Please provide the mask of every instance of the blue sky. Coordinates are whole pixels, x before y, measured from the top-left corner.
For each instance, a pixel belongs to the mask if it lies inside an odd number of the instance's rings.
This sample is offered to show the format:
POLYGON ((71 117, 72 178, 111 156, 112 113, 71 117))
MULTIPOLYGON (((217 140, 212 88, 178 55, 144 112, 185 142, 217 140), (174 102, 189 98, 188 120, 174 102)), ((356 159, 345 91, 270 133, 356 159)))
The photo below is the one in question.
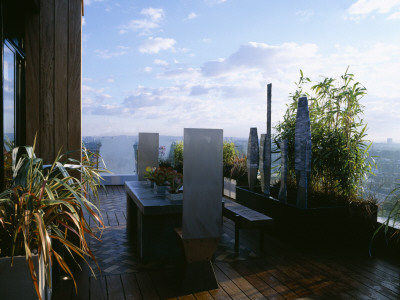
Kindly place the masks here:
POLYGON ((305 75, 315 80, 324 76, 337 77, 343 74, 348 66, 358 81, 366 86, 369 94, 361 101, 365 106, 365 120, 369 125, 369 138, 376 141, 384 141, 389 137, 400 143, 400 0, 277 1, 261 0, 167 0, 154 1, 114 0, 85 0, 83 27, 83 66, 82 71, 83 135, 136 135, 139 131, 156 132, 165 135, 181 135, 185 127, 223 128, 225 136, 247 137, 250 127, 257 127, 260 134, 266 130, 266 84, 272 82, 272 124, 278 122, 283 116, 290 92, 294 91, 300 68, 305 75))

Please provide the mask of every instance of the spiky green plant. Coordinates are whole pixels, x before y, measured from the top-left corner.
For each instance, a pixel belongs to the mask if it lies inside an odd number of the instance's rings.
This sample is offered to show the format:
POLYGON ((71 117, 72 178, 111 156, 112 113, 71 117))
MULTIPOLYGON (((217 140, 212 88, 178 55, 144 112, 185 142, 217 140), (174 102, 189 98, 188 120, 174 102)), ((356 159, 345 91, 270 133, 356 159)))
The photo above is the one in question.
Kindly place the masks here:
POLYGON ((73 257, 80 257, 88 264, 87 257, 96 260, 88 245, 86 238, 88 234, 97 239, 84 216, 84 214, 95 220, 98 226, 104 227, 100 212, 88 198, 89 194, 97 196, 97 189, 100 178, 99 170, 83 159, 83 163, 69 159, 59 154, 52 165, 47 168, 43 168, 43 160, 35 156, 34 147, 18 147, 13 149, 13 181, 11 187, 0 194, 0 255, 5 256, 25 255, 33 283, 40 300, 41 298, 38 285, 38 277, 33 266, 33 254, 37 253, 39 257, 43 259, 46 271, 45 275, 49 283, 51 267, 55 260, 62 269, 74 279, 70 268, 59 250, 54 249, 52 241, 57 241, 61 244, 63 249, 73 257), (81 176, 71 176, 68 170, 74 170, 81 176), (80 241, 76 243, 71 241, 70 236, 74 236, 80 241))

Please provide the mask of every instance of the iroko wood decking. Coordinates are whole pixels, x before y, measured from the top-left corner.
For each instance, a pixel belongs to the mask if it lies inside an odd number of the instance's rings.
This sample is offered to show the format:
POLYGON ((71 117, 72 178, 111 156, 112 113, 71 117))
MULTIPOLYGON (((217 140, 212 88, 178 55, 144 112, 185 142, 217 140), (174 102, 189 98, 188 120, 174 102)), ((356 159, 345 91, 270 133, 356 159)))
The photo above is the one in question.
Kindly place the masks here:
POLYGON ((97 280, 89 274, 87 266, 77 275, 78 291, 76 296, 71 280, 60 280, 56 281, 53 299, 208 299, 298 299, 302 298, 313 299, 400 299, 400 265, 392 259, 368 256, 368 249, 351 245, 334 245, 291 243, 284 242, 281 238, 267 233, 264 239, 264 248, 263 253, 258 252, 258 231, 244 230, 241 236, 239 257, 234 257, 234 223, 224 218, 222 240, 215 256, 214 268, 219 284, 219 289, 187 295, 180 294, 176 287, 179 262, 166 262, 162 264, 140 265, 135 258, 135 252, 132 248, 126 232, 125 204, 126 200, 123 187, 107 186, 107 193, 102 192, 99 203, 107 227, 102 236, 103 242, 91 241, 92 248, 98 259, 102 272, 97 272, 97 280))

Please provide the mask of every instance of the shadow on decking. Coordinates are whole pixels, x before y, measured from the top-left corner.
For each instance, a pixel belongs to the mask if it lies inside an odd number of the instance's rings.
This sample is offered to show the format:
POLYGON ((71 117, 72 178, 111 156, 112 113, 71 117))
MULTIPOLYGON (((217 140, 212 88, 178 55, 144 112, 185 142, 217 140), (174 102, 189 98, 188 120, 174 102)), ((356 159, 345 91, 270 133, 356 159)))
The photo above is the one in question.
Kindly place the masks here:
POLYGON ((107 187, 107 194, 101 193, 99 206, 107 227, 103 233, 101 243, 91 239, 91 246, 102 271, 95 270, 97 279, 90 275, 86 266, 77 276, 78 294, 76 294, 71 280, 59 280, 55 283, 53 299, 187 299, 296 299, 300 298, 323 299, 400 299, 400 264, 391 259, 368 257, 368 250, 351 245, 331 245, 305 244, 300 241, 287 243, 277 236, 266 234, 264 251, 261 253, 251 249, 258 249, 258 233, 253 231, 244 231, 241 235, 239 257, 234 256, 234 225, 230 220, 224 219, 222 239, 217 251, 213 265, 219 284, 219 289, 188 295, 181 295, 176 287, 177 283, 177 270, 182 262, 172 261, 161 263, 139 264, 126 232, 126 221, 125 210, 126 200, 123 187, 107 187))

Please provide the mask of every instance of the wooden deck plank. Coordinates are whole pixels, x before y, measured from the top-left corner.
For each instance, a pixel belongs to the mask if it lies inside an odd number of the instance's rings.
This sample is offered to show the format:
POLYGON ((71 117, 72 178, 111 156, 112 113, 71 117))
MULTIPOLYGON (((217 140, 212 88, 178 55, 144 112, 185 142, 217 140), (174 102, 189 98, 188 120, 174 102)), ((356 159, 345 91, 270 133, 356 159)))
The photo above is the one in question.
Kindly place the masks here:
POLYGON ((123 287, 121 280, 120 275, 113 275, 109 276, 106 276, 107 287, 108 297, 109 300, 113 299, 118 300, 125 300, 125 297, 123 287))
POLYGON ((156 299, 160 299, 158 295, 151 279, 148 273, 146 272, 136 273, 136 278, 143 297, 143 299, 150 299, 148 300, 156 299))
POLYGON ((124 211, 116 211, 115 213, 117 221, 119 226, 126 225, 126 218, 123 212, 124 211))
MULTIPOLYGON (((335 280, 330 280, 335 283, 333 287, 325 286, 330 284, 323 281, 319 282, 317 281, 320 285, 315 287, 317 294, 332 294, 334 289, 335 295, 339 295, 343 298, 353 298, 347 291, 349 288, 355 290, 351 292, 355 298, 364 297, 368 297, 366 294, 354 289, 354 288, 347 285, 347 287, 343 288, 343 283, 340 282, 341 278, 342 277, 338 276, 339 283, 335 280), (339 284, 342 289, 336 289, 339 284)), ((299 252, 295 251, 278 241, 274 240, 273 243, 267 239, 267 244, 271 243, 271 247, 266 247, 267 254, 262 256, 267 258, 271 257, 275 258, 285 256, 284 261, 289 261, 293 260, 293 257, 299 257, 299 252)), ((254 245, 254 242, 258 237, 254 235, 251 231, 249 232, 247 231, 244 235, 243 242, 249 246, 254 245), (249 239, 253 239, 253 241, 249 241, 249 239)), ((301 283, 302 284, 310 284, 310 282, 306 280, 304 283, 304 279, 299 278, 299 274, 296 274, 297 278, 294 278, 295 284, 301 283), (300 282, 296 281, 300 280, 300 282)), ((286 279, 288 281, 287 274, 282 274, 282 270, 278 270, 281 272, 274 275, 276 276, 280 275, 284 277, 278 277, 285 285, 286 279)), ((233 224, 230 224, 230 222, 226 222, 226 226, 228 231, 232 229, 233 224)), ((307 260, 303 257, 299 260, 301 265, 305 264, 307 260)), ((312 292, 308 287, 308 292, 303 290, 303 292, 295 291, 298 293, 306 294, 312 292)), ((296 287, 291 284, 290 288, 296 291, 296 287)), ((329 272, 329 267, 327 271, 325 268, 324 273, 329 272)), ((288 277, 292 276, 289 272, 290 276, 288 277)))
POLYGON ((180 300, 193 300, 197 299, 191 294, 188 294, 190 295, 180 296, 177 298, 180 300))
POLYGON ((131 273, 127 273, 129 274, 122 274, 121 276, 121 280, 123 287, 125 298, 127 300, 136 300, 143 299, 140 290, 139 286, 137 282, 135 274, 131 273))
POLYGON ((274 299, 279 300, 286 299, 281 295, 274 289, 270 286, 268 282, 262 280, 257 274, 250 271, 243 263, 243 262, 240 261, 238 262, 231 263, 232 268, 233 268, 256 288, 258 289, 258 291, 269 299, 274 299))
POLYGON ((400 298, 400 288, 398 284, 399 280, 378 269, 374 266, 368 266, 361 261, 352 259, 348 259, 342 258, 340 263, 351 269, 349 270, 358 276, 360 275, 359 280, 365 282, 371 286, 376 286, 375 290, 379 291, 380 289, 386 295, 396 298, 400 298))
POLYGON ((260 294, 258 290, 252 285, 243 277, 230 266, 229 264, 220 262, 215 264, 221 269, 227 277, 231 279, 241 290, 245 295, 251 299, 267 299, 264 295, 260 294))
POLYGON ((204 292, 199 292, 194 294, 195 299, 200 300, 212 300, 214 299, 208 291, 202 291, 204 292))
POLYGON ((330 268, 321 262, 315 257, 307 256, 307 257, 303 255, 299 252, 294 251, 285 245, 281 243, 274 241, 268 249, 266 257, 284 257, 283 261, 287 262, 291 262, 295 264, 298 268, 296 269, 304 276, 312 276, 316 274, 323 275, 323 277, 331 279, 329 280, 335 284, 328 287, 324 288, 325 292, 333 294, 337 296, 338 295, 342 298, 351 298, 366 297, 366 295, 361 293, 361 294, 357 292, 356 295, 351 295, 348 291, 353 289, 351 285, 349 285, 349 280, 343 280, 342 273, 332 273, 330 268))
POLYGON ((106 281, 103 275, 102 277, 97 277, 97 279, 93 278, 94 277, 90 278, 90 300, 107 300, 107 292, 106 281))
POLYGON ((172 277, 169 277, 162 269, 161 271, 157 270, 152 270, 154 271, 149 271, 149 274, 154 284, 157 291, 157 293, 160 297, 162 299, 176 299, 176 293, 174 289, 175 285, 168 279, 172 277))
POLYGON ((117 218, 115 214, 116 213, 112 211, 108 211, 110 212, 107 212, 108 225, 111 226, 118 226, 119 224, 117 220, 117 218))
POLYGON ((316 273, 311 273, 304 269, 298 264, 296 262, 285 259, 280 259, 278 255, 273 257, 269 256, 265 260, 278 269, 284 277, 291 281, 295 281, 300 288, 296 287, 293 285, 292 289, 297 290, 297 293, 299 293, 303 296, 321 296, 327 298, 332 296, 329 290, 324 289, 327 281, 325 277, 320 274, 316 273))
POLYGON ((229 296, 233 299, 248 299, 248 297, 227 277, 217 265, 213 265, 215 266, 214 270, 216 275, 217 280, 219 284, 229 296))
MULTIPOLYGON (((283 246, 278 244, 274 244, 274 247, 279 247, 273 251, 267 255, 269 257, 274 256, 275 258, 284 256, 284 261, 290 262, 291 261, 296 261, 304 267, 304 269, 311 269, 313 264, 315 268, 313 272, 323 273, 333 281, 335 282, 333 289, 340 287, 340 289, 335 292, 343 298, 347 297, 345 293, 353 297, 361 299, 371 299, 371 294, 363 289, 358 289, 359 285, 351 278, 331 267, 326 264, 326 261, 320 261, 317 257, 305 256, 298 252, 293 251, 286 247, 285 249, 283 246), (281 255, 277 255, 276 253, 280 253, 281 255), (312 265, 308 265, 309 262, 312 265)), ((271 248, 268 250, 272 250, 272 246, 271 248)))
POLYGON ((213 299, 218 300, 223 300, 232 299, 219 284, 219 288, 218 289, 210 290, 209 292, 213 299))
POLYGON ((282 282, 281 282, 279 278, 275 277, 273 272, 274 268, 268 267, 270 268, 263 267, 262 268, 257 260, 257 262, 253 261, 244 261, 245 266, 249 268, 251 271, 256 273, 258 277, 268 284, 281 295, 285 298, 290 299, 300 298, 293 290, 282 282))

